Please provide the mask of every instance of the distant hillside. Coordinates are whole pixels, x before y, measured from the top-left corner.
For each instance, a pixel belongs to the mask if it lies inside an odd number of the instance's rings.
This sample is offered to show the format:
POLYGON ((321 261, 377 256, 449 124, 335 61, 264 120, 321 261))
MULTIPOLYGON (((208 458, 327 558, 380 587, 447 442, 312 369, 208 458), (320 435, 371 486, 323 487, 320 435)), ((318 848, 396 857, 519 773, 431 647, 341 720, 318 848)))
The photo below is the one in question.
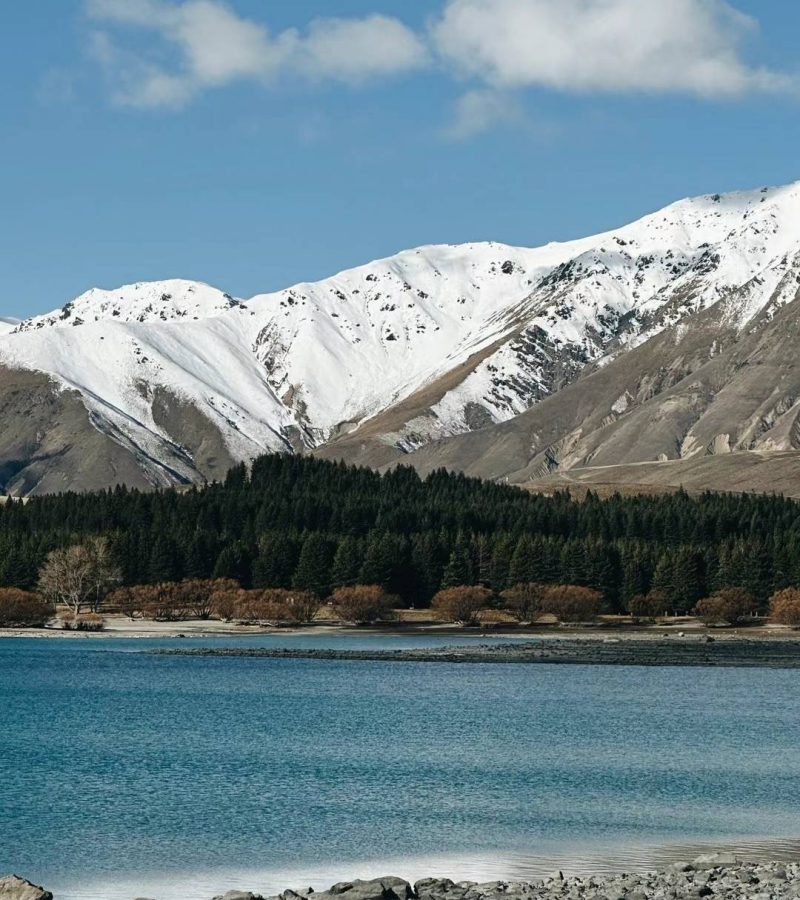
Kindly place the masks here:
POLYGON ((567 490, 580 496, 589 489, 604 497, 614 492, 652 494, 673 492, 681 488, 692 494, 712 489, 721 491, 779 493, 789 497, 800 498, 800 451, 781 451, 767 452, 745 451, 721 456, 701 456, 678 460, 637 463, 627 465, 577 468, 555 473, 523 485, 528 489, 548 492, 567 490))

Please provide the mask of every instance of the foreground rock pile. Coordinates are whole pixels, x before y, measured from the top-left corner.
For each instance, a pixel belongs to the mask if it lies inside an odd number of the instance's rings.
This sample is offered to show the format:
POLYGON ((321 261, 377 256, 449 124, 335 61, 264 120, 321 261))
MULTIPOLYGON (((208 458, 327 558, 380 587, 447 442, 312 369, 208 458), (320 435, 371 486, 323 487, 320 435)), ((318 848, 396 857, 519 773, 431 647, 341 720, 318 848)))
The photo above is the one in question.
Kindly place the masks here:
MULTIPOLYGON (((757 900, 800 900, 800 863, 745 863, 726 853, 698 857, 693 863, 677 863, 663 871, 640 874, 564 877, 560 872, 538 882, 512 882, 496 881, 481 883, 430 878, 417 881, 413 886, 401 878, 393 877, 340 883, 323 892, 288 890, 271 899, 248 891, 231 891, 213 900, 310 900, 404 900, 679 900, 699 898, 715 898, 757 900)), ((53 900, 52 894, 15 876, 0 879, 0 900, 53 900)))
POLYGON ((0 878, 0 900, 53 900, 53 894, 15 875, 8 876, 0 878))
POLYGON ((692 863, 675 864, 665 871, 654 873, 617 875, 598 877, 565 877, 558 873, 539 882, 515 883, 496 881, 486 883, 458 882, 447 879, 422 879, 412 886, 402 879, 393 877, 337 884, 322 893, 287 891, 275 898, 261 898, 258 894, 231 892, 216 900, 306 900, 310 895, 316 900, 682 900, 686 898, 720 897, 729 900, 779 900, 783 898, 800 898, 800 863, 785 864, 781 863, 756 864, 742 863, 732 856, 716 854, 698 858, 692 863))

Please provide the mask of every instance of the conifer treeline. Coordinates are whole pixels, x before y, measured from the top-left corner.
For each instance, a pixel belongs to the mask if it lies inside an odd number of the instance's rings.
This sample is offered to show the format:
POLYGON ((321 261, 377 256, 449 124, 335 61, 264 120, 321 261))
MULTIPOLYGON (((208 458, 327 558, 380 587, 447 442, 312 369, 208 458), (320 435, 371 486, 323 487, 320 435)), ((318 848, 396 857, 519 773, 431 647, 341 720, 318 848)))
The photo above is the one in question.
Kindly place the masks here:
POLYGON ((207 488, 147 493, 122 488, 91 494, 66 494, 5 503, 0 509, 0 584, 26 588, 35 585, 38 568, 49 550, 95 535, 108 535, 127 584, 214 577, 233 577, 247 587, 295 587, 325 595, 338 585, 381 584, 410 604, 425 605, 440 587, 481 583, 499 591, 523 581, 580 584, 601 590, 610 609, 623 609, 630 598, 654 588, 665 591, 677 611, 689 610, 701 597, 720 587, 744 586, 763 604, 773 590, 800 583, 800 504, 775 496, 706 494, 693 498, 682 492, 666 496, 573 500, 566 494, 547 497, 440 471, 423 480, 413 470, 403 467, 386 474, 303 457, 271 455, 232 470, 224 482, 207 488))

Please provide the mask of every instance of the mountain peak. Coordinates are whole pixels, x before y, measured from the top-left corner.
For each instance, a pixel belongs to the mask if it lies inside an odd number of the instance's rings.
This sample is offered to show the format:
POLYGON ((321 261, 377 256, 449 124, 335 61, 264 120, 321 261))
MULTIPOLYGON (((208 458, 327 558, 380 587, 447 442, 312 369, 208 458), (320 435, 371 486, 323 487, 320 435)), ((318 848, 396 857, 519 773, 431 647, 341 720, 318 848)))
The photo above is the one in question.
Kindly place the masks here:
POLYGON ((20 320, 10 317, 0 316, 0 335, 9 333, 15 329, 20 324, 20 320))
POLYGON ((239 305, 240 301, 218 289, 204 283, 180 279, 169 279, 158 281, 133 283, 111 290, 92 288, 53 312, 25 320, 17 326, 17 331, 24 332, 47 327, 76 327, 89 323, 110 320, 127 323, 147 324, 177 320, 198 320, 216 316, 239 305))

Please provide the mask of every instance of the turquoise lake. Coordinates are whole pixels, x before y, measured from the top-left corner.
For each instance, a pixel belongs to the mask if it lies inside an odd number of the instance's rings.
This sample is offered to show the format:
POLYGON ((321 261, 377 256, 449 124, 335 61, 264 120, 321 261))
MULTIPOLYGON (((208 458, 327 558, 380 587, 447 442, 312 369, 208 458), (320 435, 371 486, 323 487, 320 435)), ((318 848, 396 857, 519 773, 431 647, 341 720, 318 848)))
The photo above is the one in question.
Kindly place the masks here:
POLYGON ((15 871, 54 890, 57 900, 129 900, 140 895, 165 900, 207 900, 224 889, 245 888, 268 893, 287 887, 324 886, 341 878, 392 873, 412 877, 430 874, 475 878, 526 877, 556 868, 641 867, 706 846, 773 844, 788 851, 800 835, 800 675, 782 670, 357 662, 152 656, 144 651, 155 646, 417 646, 454 642, 443 638, 279 637, 158 641, 103 639, 0 639, 0 874, 15 871))

